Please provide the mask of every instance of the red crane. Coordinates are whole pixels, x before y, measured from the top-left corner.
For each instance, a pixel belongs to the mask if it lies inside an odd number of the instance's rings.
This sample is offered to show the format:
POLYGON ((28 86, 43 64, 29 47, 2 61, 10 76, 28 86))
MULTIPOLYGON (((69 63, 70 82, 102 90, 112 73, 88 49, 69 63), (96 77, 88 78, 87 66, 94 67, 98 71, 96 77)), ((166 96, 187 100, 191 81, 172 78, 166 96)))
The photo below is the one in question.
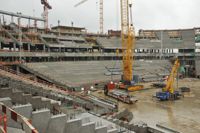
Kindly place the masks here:
POLYGON ((48 2, 47 0, 41 0, 41 4, 45 6, 43 7, 44 9, 43 16, 45 20, 44 27, 46 29, 48 29, 48 10, 52 9, 52 7, 48 2))

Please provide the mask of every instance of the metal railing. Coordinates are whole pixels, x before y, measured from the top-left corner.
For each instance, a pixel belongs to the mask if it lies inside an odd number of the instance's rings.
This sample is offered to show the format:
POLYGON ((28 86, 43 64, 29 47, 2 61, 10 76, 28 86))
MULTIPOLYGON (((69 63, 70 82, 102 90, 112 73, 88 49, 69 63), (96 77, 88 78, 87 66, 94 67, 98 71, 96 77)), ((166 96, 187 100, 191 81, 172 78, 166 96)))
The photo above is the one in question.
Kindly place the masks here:
POLYGON ((4 127, 1 131, 4 133, 7 133, 7 122, 7 117, 10 117, 10 119, 8 119, 8 120, 12 120, 16 122, 16 123, 20 123, 22 125, 22 129, 24 129, 25 133, 39 133, 33 126, 30 121, 30 120, 19 114, 12 109, 8 107, 2 103, 0 103, 1 111, 1 112, 3 115, 4 127), (11 113, 10 114, 10 115, 7 114, 11 113))

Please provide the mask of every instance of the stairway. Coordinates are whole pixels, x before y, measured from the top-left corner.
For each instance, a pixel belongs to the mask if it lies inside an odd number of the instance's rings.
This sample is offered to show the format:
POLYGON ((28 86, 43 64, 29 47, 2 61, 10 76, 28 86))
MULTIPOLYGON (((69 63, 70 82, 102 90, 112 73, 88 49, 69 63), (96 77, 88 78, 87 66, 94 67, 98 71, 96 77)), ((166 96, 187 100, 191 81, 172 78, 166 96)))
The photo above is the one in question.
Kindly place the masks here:
POLYGON ((24 34, 23 33, 17 26, 15 23, 11 23, 10 26, 16 33, 22 33, 22 38, 25 38, 23 39, 28 40, 28 43, 33 46, 33 44, 32 44, 30 39, 24 34))
POLYGON ((15 43, 20 46, 21 44, 13 35, 0 25, 0 28, 5 31, 5 32, 13 41, 15 43))

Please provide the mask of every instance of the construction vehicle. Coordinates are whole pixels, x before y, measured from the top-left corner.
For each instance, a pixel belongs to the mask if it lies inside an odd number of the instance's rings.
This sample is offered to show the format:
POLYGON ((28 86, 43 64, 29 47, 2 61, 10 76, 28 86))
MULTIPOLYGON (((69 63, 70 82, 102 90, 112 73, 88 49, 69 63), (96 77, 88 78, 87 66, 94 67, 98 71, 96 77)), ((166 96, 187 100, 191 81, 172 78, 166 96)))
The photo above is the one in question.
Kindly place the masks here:
POLYGON ((119 101, 129 104, 132 104, 138 101, 136 98, 128 94, 129 93, 122 90, 116 89, 116 85, 112 82, 110 82, 110 83, 104 86, 104 94, 107 96, 109 96, 118 100, 119 101))
POLYGON ((179 98, 181 95, 179 91, 175 91, 174 86, 175 78, 177 77, 177 73, 180 66, 180 63, 178 59, 176 59, 171 71, 171 72, 167 80, 166 86, 163 88, 161 92, 156 92, 156 98, 157 98, 162 101, 172 100, 176 100, 179 99, 179 98))
MULTIPOLYGON (((135 36, 133 24, 132 17, 132 3, 129 3, 129 0, 121 0, 121 30, 122 46, 123 64, 123 73, 122 78, 120 82, 115 84, 115 88, 117 89, 121 89, 129 91, 136 91, 141 90, 144 88, 143 85, 137 85, 135 81, 133 81, 133 69, 132 71, 134 53, 133 49, 135 48, 135 36)), ((109 82, 107 86, 109 86, 110 83, 109 82)), ((109 90, 108 87, 107 90, 109 90)))

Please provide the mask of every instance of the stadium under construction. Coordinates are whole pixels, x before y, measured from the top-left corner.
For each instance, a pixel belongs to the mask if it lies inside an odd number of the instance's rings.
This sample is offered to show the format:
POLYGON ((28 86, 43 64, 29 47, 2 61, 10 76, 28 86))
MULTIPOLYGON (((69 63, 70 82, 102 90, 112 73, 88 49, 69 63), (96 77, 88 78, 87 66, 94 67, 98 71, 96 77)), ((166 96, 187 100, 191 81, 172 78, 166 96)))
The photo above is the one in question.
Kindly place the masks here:
MULTIPOLYGON (((131 24, 119 31, 115 30, 110 30, 106 33, 89 33, 86 28, 80 27, 59 25, 48 28, 48 10, 52 8, 46 0, 40 0, 44 6, 44 16, 43 18, 0 10, 0 120, 0 133, 123 133, 187 133, 200 133, 200 121, 199 117, 200 109, 200 93, 199 89, 200 83, 200 28, 196 27, 191 27, 187 29, 181 29, 139 30, 136 35, 131 33, 131 24), (44 23, 44 27, 40 27, 36 24, 40 22, 44 23), (126 77, 129 66, 129 72, 131 81, 126 77), (10 19, 9 24, 4 18, 5 16, 10 19), (131 42, 131 49, 125 45, 131 42), (22 23, 22 20, 27 21, 27 24, 22 23), (139 85, 143 88, 133 88, 139 85)), ((128 0, 121 0, 121 8, 125 5, 128 0)), ((100 31, 102 31, 102 23, 100 22, 100 31)))

